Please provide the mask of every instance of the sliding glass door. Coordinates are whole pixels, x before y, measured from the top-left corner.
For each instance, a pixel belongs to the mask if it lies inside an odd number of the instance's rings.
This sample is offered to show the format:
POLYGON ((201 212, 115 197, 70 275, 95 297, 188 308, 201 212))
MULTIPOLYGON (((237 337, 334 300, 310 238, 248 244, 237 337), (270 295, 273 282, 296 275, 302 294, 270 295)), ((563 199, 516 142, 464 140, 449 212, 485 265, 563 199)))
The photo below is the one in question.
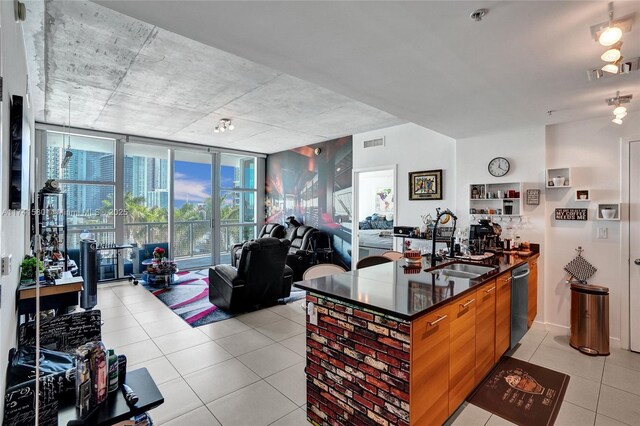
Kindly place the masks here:
POLYGON ((203 151, 174 150, 173 171, 173 214, 174 232, 173 255, 180 269, 190 269, 209 266, 213 264, 213 209, 212 198, 214 185, 213 178, 213 155, 203 151))

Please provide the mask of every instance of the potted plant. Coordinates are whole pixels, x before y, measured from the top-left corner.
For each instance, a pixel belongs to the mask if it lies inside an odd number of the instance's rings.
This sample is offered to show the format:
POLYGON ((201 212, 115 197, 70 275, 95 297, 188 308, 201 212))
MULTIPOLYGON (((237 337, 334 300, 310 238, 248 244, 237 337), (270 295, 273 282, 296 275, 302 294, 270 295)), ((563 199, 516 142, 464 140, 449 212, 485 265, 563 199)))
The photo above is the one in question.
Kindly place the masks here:
POLYGON ((36 268, 38 268, 38 274, 44 271, 44 264, 35 257, 28 255, 26 255, 20 266, 21 272, 20 279, 22 283, 29 282, 34 282, 36 274, 36 268))

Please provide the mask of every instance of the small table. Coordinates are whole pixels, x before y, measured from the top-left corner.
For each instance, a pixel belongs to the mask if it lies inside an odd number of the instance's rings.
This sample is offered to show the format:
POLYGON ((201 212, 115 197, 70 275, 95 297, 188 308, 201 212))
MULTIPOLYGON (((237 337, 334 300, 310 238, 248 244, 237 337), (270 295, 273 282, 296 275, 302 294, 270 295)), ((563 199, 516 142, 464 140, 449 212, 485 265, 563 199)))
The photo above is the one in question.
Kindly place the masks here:
POLYGON ((84 419, 79 419, 75 405, 68 405, 60 407, 58 415, 58 423, 61 425, 95 425, 99 426, 106 425, 112 425, 145 412, 160 405, 164 402, 164 398, 146 368, 142 368, 127 372, 126 379, 126 383, 136 394, 139 398, 138 402, 132 407, 128 406, 125 400, 121 389, 119 389, 113 394, 108 397, 107 401, 100 405, 96 411, 90 416, 84 419))
MULTIPOLYGON (((78 305, 78 293, 83 290, 83 282, 74 282, 66 284, 46 285, 40 285, 40 311, 52 309, 61 310, 78 305)), ((18 286, 16 299, 18 315, 23 315, 31 313, 35 313, 36 290, 35 285, 25 286, 18 286)))
MULTIPOLYGON (((171 274, 159 274, 151 273, 144 271, 142 275, 142 279, 151 285, 161 285, 166 288, 175 281, 179 277, 176 273, 180 270, 176 267, 175 273, 171 274)), ((153 264, 154 259, 145 259, 140 263, 145 266, 149 266, 153 264)))

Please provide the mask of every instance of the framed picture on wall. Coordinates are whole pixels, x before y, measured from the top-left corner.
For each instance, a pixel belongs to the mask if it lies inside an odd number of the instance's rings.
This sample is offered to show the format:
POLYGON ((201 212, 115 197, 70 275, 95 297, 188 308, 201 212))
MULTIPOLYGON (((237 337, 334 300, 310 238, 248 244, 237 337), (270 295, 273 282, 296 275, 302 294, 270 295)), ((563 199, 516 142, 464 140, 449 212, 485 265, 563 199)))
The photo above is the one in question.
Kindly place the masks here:
POLYGON ((440 200, 443 198, 442 191, 442 169, 438 170, 409 172, 409 200, 440 200))

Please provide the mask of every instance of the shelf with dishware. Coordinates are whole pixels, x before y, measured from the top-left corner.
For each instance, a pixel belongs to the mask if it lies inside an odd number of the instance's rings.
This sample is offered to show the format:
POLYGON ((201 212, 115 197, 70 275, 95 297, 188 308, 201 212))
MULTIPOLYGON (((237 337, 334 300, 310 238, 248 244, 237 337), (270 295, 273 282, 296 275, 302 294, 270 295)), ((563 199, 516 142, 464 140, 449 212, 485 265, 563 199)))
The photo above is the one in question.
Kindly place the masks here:
POLYGON ((522 211, 521 201, 522 187, 522 182, 509 182, 505 183, 495 183, 473 184, 469 185, 469 196, 470 208, 469 213, 473 215, 506 216, 520 216, 522 211))
POLYGON ((597 205, 597 220, 606 221, 620 221, 620 203, 601 203, 597 205))
POLYGON ((590 202, 591 200, 590 195, 590 191, 587 189, 577 189, 575 195, 575 201, 580 202, 590 202))
POLYGON ((551 168, 546 170, 546 188, 552 189, 569 188, 571 187, 571 168, 551 168))

